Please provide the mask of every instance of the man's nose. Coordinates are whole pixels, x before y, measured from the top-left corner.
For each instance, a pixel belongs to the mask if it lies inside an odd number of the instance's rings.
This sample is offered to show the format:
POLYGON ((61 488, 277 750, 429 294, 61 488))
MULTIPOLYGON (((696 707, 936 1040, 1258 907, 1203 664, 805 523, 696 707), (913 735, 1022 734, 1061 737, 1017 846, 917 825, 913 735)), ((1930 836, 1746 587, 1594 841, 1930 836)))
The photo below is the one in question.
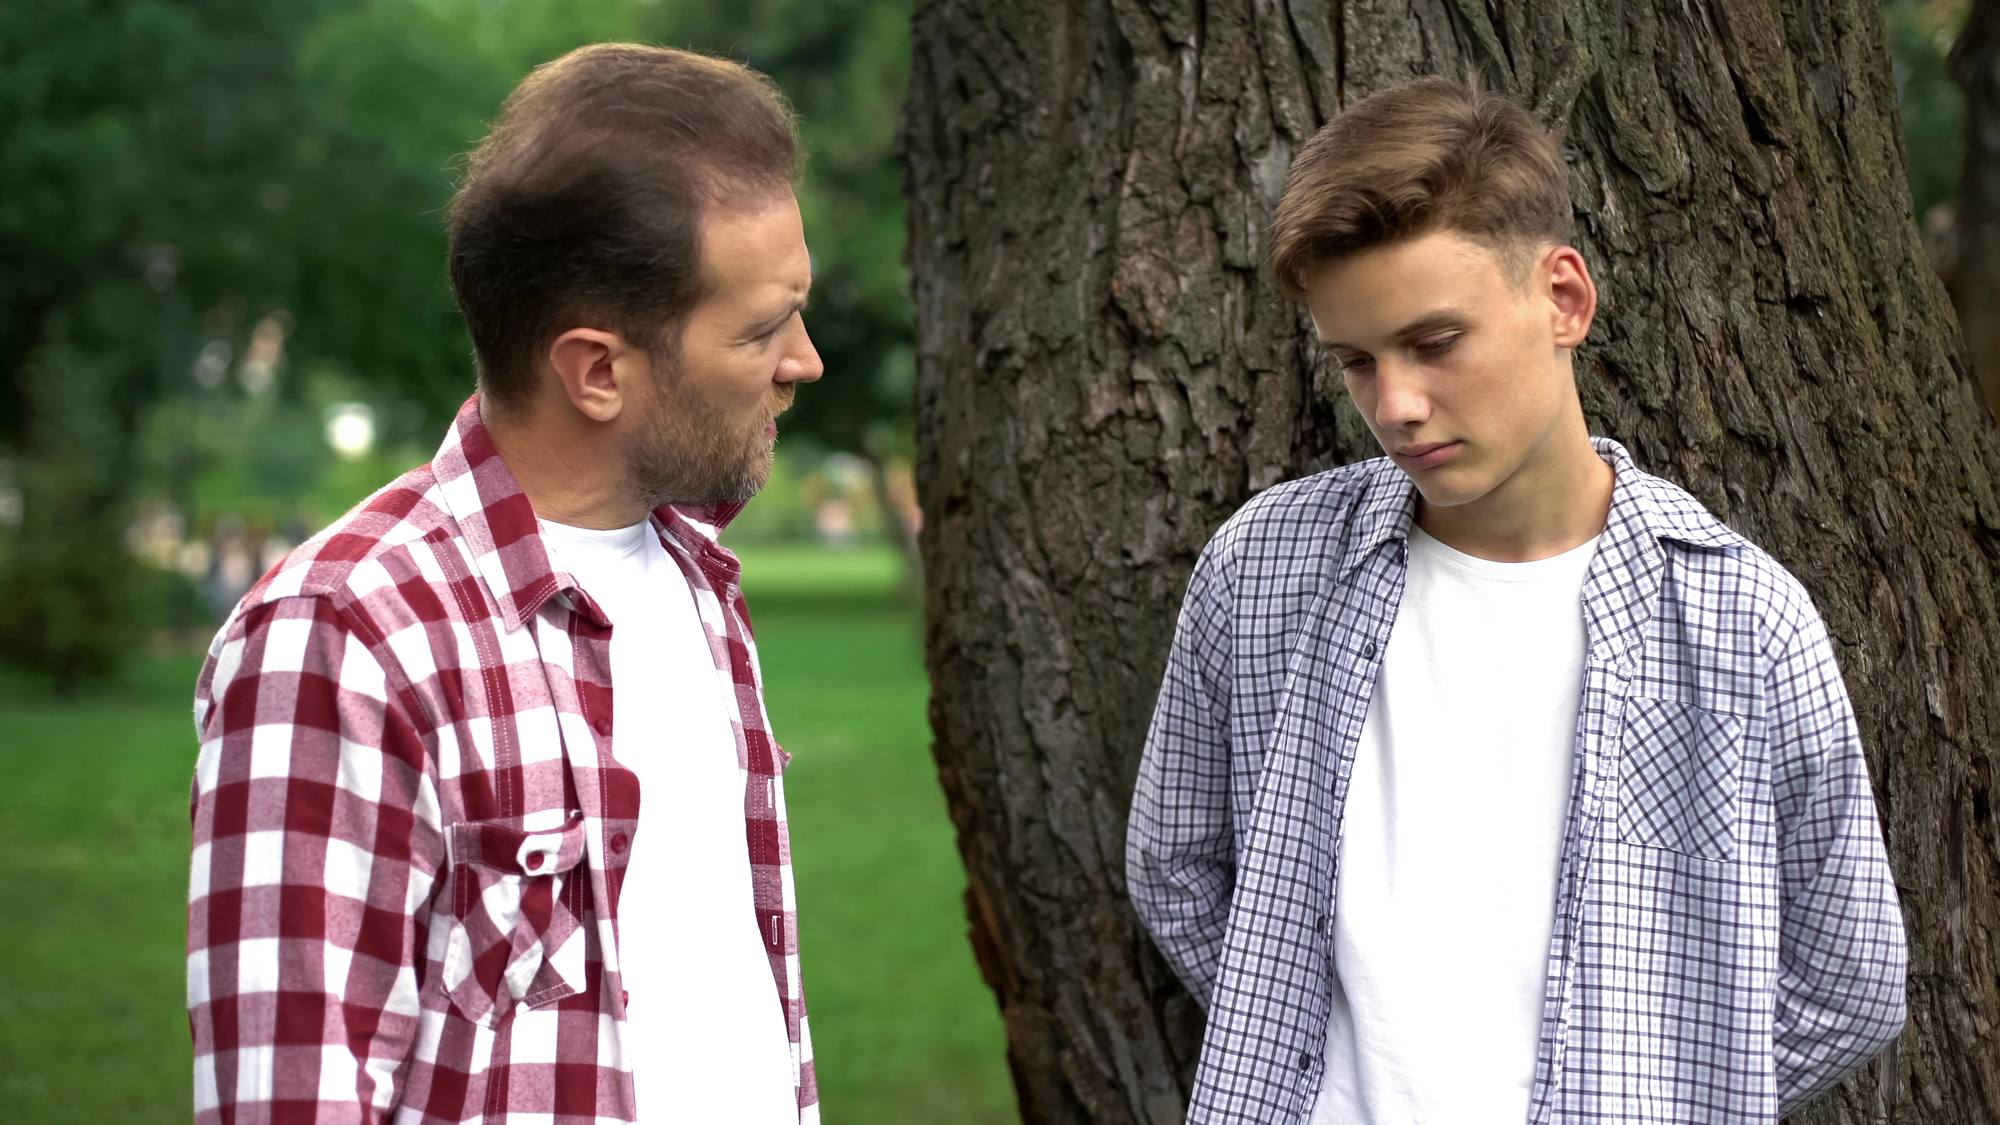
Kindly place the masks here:
POLYGON ((796 333, 796 341, 780 362, 776 375, 776 382, 814 382, 822 376, 824 369, 823 363, 804 326, 801 322, 796 333))

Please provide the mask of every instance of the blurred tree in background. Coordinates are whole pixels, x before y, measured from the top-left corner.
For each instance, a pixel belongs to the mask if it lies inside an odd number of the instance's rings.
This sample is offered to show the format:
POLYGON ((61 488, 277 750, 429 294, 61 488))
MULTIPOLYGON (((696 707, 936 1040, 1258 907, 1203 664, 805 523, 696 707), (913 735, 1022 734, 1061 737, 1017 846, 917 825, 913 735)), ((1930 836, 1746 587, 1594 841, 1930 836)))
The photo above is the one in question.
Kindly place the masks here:
POLYGON ((736 57, 774 76, 800 110, 811 162, 802 198, 818 277, 809 322, 830 374, 801 398, 786 433, 808 452, 845 452, 889 509, 895 482, 883 467, 908 462, 911 329, 900 258, 902 219, 891 137, 907 70, 907 0, 750 0, 688 4, 634 0, 222 0, 218 2, 14 0, 0 8, 0 660, 45 670, 62 686, 108 670, 145 632, 199 632, 281 553, 398 471, 428 458, 452 412, 474 386, 470 350, 445 282, 443 213, 463 154, 510 89, 530 68, 584 42, 623 39, 685 46, 736 57))

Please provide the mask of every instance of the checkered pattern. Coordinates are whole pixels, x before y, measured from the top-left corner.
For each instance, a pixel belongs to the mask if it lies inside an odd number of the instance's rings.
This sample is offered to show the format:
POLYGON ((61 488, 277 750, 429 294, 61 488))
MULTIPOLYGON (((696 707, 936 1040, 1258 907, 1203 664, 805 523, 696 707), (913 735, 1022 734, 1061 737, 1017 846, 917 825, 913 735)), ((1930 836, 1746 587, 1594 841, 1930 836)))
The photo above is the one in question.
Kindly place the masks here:
MULTIPOLYGON (((1904 931, 1851 708, 1820 619, 1796 579, 1670 483, 1637 471, 1623 447, 1600 439, 1597 450, 1617 471, 1611 515, 1582 590, 1588 649, 1530 1123, 1767 1123, 1831 1085, 1897 1037, 1905 1022, 1904 931)), ((1269 489, 1229 521, 1204 552, 1190 584, 1138 778, 1127 846, 1131 898, 1165 956, 1209 1012, 1189 1123, 1301 1122, 1322 1084, 1341 815, 1356 747, 1404 588, 1414 488, 1394 463, 1381 458, 1269 489)))
MULTIPOLYGON (((194 786, 188 975, 197 1122, 591 1123, 636 1120, 618 958, 616 905, 640 811, 637 777, 614 759, 609 621, 568 575, 552 569, 529 504, 480 423, 476 397, 463 407, 436 460, 391 484, 292 555, 247 595, 217 636, 197 688, 195 718, 201 745, 194 786)), ((758 919, 792 1040, 801 1123, 818 1122, 817 1093, 798 968, 792 876, 780 773, 787 757, 771 738, 736 560, 690 520, 724 524, 734 508, 654 512, 663 543, 688 580, 731 706, 740 760, 748 772, 745 818, 758 919)))

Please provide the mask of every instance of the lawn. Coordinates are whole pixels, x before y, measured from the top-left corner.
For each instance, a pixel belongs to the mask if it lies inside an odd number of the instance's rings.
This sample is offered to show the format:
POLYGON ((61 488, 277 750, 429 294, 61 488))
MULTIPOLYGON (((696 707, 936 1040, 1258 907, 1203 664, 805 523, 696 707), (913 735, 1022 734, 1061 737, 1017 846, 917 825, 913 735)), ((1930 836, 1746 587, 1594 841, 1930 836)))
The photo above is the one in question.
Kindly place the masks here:
MULTIPOLYGON (((776 733, 795 758, 787 777, 801 915, 802 956, 826 1120, 842 1123, 995 1123, 1016 1120, 998 1015, 969 955, 962 910, 963 877, 929 757, 918 625, 914 612, 891 597, 900 573, 893 555, 864 549, 842 552, 785 548, 743 552, 776 733)), ((11 845, 0 867, 0 939, 13 954, 0 960, 0 1121, 47 1125, 187 1121, 189 1054, 182 975, 188 784, 193 760, 188 698, 198 662, 185 659, 136 662, 115 684, 63 701, 20 678, 0 680, 0 822, 11 845)))

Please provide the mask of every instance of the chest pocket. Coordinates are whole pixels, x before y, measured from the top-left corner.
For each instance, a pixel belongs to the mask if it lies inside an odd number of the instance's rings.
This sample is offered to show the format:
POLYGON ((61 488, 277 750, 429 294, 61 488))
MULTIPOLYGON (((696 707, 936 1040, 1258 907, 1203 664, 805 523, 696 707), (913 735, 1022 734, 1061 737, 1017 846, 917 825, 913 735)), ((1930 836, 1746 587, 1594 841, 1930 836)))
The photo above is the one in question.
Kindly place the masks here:
POLYGON ((1663 848, 1702 859, 1721 860, 1734 855, 1740 784, 1743 729, 1740 719, 1677 701, 1640 698, 1625 703, 1619 834, 1628 843, 1663 848))
POLYGON ((561 828, 536 833, 520 829, 518 817, 451 825, 448 835, 452 921, 443 968, 443 986, 455 1006, 466 1018, 493 1026, 522 1001, 537 1007, 580 992, 584 977, 584 941, 573 902, 581 889, 566 885, 584 858, 586 833, 583 815, 574 812, 561 828))

